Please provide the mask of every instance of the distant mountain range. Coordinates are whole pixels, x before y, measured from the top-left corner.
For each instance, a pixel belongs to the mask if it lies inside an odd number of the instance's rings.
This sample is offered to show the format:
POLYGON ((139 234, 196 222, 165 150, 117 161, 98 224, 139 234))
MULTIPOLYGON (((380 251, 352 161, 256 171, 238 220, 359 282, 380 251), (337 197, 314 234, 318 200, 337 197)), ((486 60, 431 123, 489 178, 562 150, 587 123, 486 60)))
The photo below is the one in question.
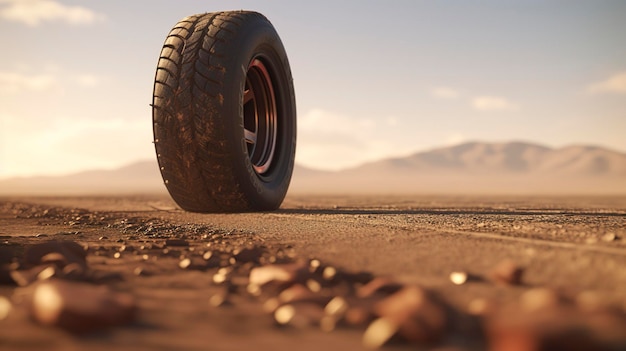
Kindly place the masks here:
POLYGON ((63 176, 40 176, 12 178, 0 181, 0 195, 66 195, 89 194, 103 194, 116 193, 123 194, 166 193, 160 174, 156 160, 152 161, 141 161, 113 170, 91 170, 63 176))
POLYGON ((571 146, 555 149, 539 145, 521 142, 499 143, 471 142, 417 153, 407 157, 386 159, 339 172, 321 172, 300 168, 296 169, 292 188, 293 192, 338 193, 387 193, 404 194, 408 193, 435 194, 626 194, 626 154, 595 146, 571 146))
MULTIPOLYGON (((600 147, 588 146, 571 146, 555 149, 535 144, 519 142, 501 143, 472 142, 416 153, 407 157, 386 159, 345 170, 333 172, 310 169, 302 166, 296 166, 290 192, 297 193, 354 194, 358 193, 417 194, 610 194, 626 195, 626 154, 600 147)), ((82 194, 166 192, 155 161, 143 161, 115 170, 101 171, 88 171, 66 176, 17 178, 0 181, 0 195, 31 194, 82 194)))

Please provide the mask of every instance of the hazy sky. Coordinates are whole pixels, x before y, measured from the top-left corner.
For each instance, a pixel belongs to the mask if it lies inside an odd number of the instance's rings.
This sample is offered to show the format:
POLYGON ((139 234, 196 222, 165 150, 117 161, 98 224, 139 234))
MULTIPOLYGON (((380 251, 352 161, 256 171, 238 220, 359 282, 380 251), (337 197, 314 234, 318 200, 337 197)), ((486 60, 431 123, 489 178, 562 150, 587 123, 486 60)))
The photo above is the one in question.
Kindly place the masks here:
POLYGON ((299 123, 297 162, 308 166, 329 169, 345 168, 363 162, 471 140, 492 141, 524 140, 556 147, 572 144, 595 144, 626 152, 626 1, 576 0, 550 1, 417 1, 309 1, 89 0, 0 0, 0 178, 19 175, 60 174, 91 168, 114 168, 137 160, 154 159, 150 104, 155 67, 165 37, 176 21, 189 14, 234 9, 251 9, 264 13, 278 30, 289 55, 295 82, 299 123))

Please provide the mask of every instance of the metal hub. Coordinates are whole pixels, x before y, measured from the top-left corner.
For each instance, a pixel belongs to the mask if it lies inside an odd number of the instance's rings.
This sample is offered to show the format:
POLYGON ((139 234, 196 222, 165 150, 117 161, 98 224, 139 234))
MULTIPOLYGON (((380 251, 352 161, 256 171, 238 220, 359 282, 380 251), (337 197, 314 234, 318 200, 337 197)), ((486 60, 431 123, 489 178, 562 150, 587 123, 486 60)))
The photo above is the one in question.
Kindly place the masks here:
POLYGON ((243 97, 244 129, 244 135, 247 146, 248 155, 255 171, 259 175, 264 175, 270 170, 276 149, 277 133, 277 125, 278 121, 277 114, 276 103, 271 76, 262 61, 258 59, 254 59, 249 65, 246 80, 243 97))

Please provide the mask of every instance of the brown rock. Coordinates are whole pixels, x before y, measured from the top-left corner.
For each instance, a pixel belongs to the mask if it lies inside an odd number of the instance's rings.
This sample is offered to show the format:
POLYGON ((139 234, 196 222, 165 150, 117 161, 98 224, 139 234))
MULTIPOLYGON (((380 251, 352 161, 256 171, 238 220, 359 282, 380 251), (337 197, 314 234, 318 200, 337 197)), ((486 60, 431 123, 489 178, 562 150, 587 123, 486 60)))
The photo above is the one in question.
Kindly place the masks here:
POLYGON ((324 311, 327 316, 331 316, 337 318, 335 319, 340 319, 344 317, 349 308, 348 302, 342 297, 338 296, 331 299, 325 306, 324 311))
POLYGON ((487 336, 490 351, 524 351, 565 350, 588 351, 611 350, 604 345, 598 344, 590 330, 585 327, 585 323, 577 313, 571 309, 552 310, 530 313, 525 312, 513 307, 501 311, 495 316, 488 320, 487 327, 487 336))
POLYGON ((292 282, 301 281, 309 274, 307 266, 299 263, 294 263, 290 264, 275 264, 252 268, 249 275, 250 279, 250 284, 261 286, 271 282, 292 282))
POLYGON ((377 318, 372 307, 382 300, 380 296, 363 298, 359 298, 353 295, 347 295, 345 296, 336 296, 327 302, 324 308, 325 315, 333 318, 336 325, 346 325, 352 327, 366 327, 377 318))
POLYGON ((327 304, 331 299, 331 297, 318 294, 313 292, 308 288, 301 284, 295 284, 281 291, 278 297, 281 302, 284 303, 305 302, 317 305, 321 307, 327 304))
POLYGON ((309 261, 309 272, 314 273, 318 271, 320 269, 321 265, 321 261, 317 259, 313 259, 309 261))
POLYGON ((183 258, 179 263, 179 267, 182 269, 188 269, 191 265, 191 259, 187 258, 183 258))
POLYGON ((601 237, 601 240, 607 242, 611 242, 617 239, 616 235, 614 233, 610 232, 605 234, 601 237))
POLYGON ((141 267, 137 267, 133 270, 133 274, 136 276, 149 276, 150 274, 145 268, 141 267))
POLYGON ((378 293, 387 294, 392 294, 400 290, 403 286, 403 285, 390 279, 386 277, 376 277, 368 283, 364 285, 357 290, 357 297, 369 297, 374 295, 378 293))
POLYGON ((74 280, 86 280, 87 278, 87 269, 83 266, 79 264, 75 263, 71 263, 63 267, 62 274, 64 278, 74 280))
POLYGON ((354 284, 354 283, 359 284, 365 284, 369 283, 374 279, 374 275, 372 273, 368 272, 358 272, 354 273, 348 272, 340 272, 339 275, 340 279, 347 281, 354 284))
POLYGON ((36 266, 48 262, 65 265, 71 263, 77 263, 86 266, 86 259, 87 251, 79 244, 72 241, 49 241, 49 242, 28 246, 25 251, 23 259, 24 265, 28 267, 36 266))
POLYGON ((489 278, 496 283, 500 284, 509 285, 517 285, 521 284, 523 272, 524 270, 514 262, 511 260, 504 260, 499 263, 491 270, 489 274, 489 278))
POLYGON ((308 288, 301 284, 295 284, 285 289, 278 295, 280 301, 284 303, 295 301, 304 300, 316 297, 317 295, 310 291, 308 288))
POLYGON ((208 251, 203 254, 202 259, 205 261, 204 266, 207 268, 215 268, 220 267, 221 263, 220 255, 219 254, 215 254, 210 251, 208 251))
POLYGON ((365 331, 363 337, 363 345, 367 348, 373 349, 377 349, 381 347, 395 336, 399 330, 399 326, 394 322, 386 318, 378 318, 371 323, 365 331))
POLYGON ((63 255, 57 252, 51 252, 41 257, 40 262, 46 264, 54 264, 57 268, 61 268, 65 267, 68 263, 68 262, 67 258, 63 255))
POLYGON ((56 266, 52 264, 45 265, 41 265, 29 268, 30 269, 17 270, 11 271, 10 274, 14 282, 18 285, 23 287, 31 284, 39 280, 44 280, 59 274, 59 271, 55 268, 56 266))
POLYGON ((458 271, 456 272, 452 272, 449 277, 451 282, 456 285, 461 285, 465 284, 468 280, 468 275, 466 272, 458 271))
POLYGON ((469 302, 467 309, 468 313, 475 316, 482 316, 488 314, 492 312, 494 308, 494 303, 491 301, 484 298, 475 298, 469 302))
POLYGON ((12 305, 10 301, 6 297, 2 296, 0 296, 0 321, 4 320, 9 314, 12 308, 12 305))
POLYGON ((328 266, 324 268, 322 272, 323 279, 324 279, 328 281, 332 281, 336 279, 337 278, 337 274, 338 272, 336 268, 331 266, 328 266))
POLYGON ((181 269, 192 270, 203 270, 207 268, 207 261, 203 260, 202 258, 196 257, 193 257, 189 258, 184 258, 179 261, 179 266, 181 269))
POLYGON ((536 288, 526 291, 520 298, 520 304, 523 309, 528 312, 532 312, 539 311, 552 308, 557 308, 563 301, 562 297, 554 291, 546 288, 536 288))
POLYGON ((257 247, 253 247, 249 248, 237 249, 233 252, 233 257, 235 258, 236 262, 245 263, 251 262, 255 263, 259 263, 260 260, 264 252, 261 248, 257 247))
POLYGON ((287 325, 301 329, 313 326, 320 325, 320 322, 324 316, 324 311, 319 305, 305 302, 298 302, 296 303, 286 304, 279 307, 274 311, 274 320, 280 325, 287 325))
POLYGON ((165 246, 172 247, 185 247, 189 246, 189 242, 183 239, 167 239, 165 243, 165 246))
POLYGON ((374 309, 375 314, 384 319, 388 325, 396 325, 399 335, 408 341, 417 342, 433 342, 439 340, 443 335, 445 331, 447 322, 446 313, 443 307, 437 302, 424 290, 418 287, 412 286, 408 286, 375 304, 374 309))
POLYGON ((132 296, 122 293, 118 293, 105 286, 97 286, 81 283, 53 280, 42 282, 35 286, 32 297, 31 312, 32 317, 42 325, 59 327, 68 331, 78 333, 87 332, 99 329, 128 323, 133 320, 136 310, 135 302, 132 296))
POLYGON ((0 264, 0 285, 11 285, 15 284, 15 282, 11 276, 11 272, 10 265, 6 264, 0 264))
POLYGON ((271 282, 264 284, 261 286, 254 284, 249 284, 246 288, 247 292, 253 296, 263 299, 271 298, 276 297, 286 289, 290 287, 294 284, 293 282, 271 281, 271 282))
POLYGON ((371 305, 372 303, 368 301, 358 300, 358 302, 352 301, 349 302, 349 306, 344 315, 343 320, 347 325, 357 327, 362 327, 366 326, 373 321, 376 317, 373 312, 371 305))
POLYGON ((19 248, 21 248, 21 245, 11 244, 7 242, 3 242, 0 246, 0 268, 4 265, 8 265, 14 261, 14 259, 21 255, 19 248))
POLYGON ((220 289, 216 292, 210 296, 209 301, 210 306, 215 307, 221 307, 228 306, 232 305, 232 304, 229 299, 229 292, 227 288, 222 288, 224 289, 220 289))

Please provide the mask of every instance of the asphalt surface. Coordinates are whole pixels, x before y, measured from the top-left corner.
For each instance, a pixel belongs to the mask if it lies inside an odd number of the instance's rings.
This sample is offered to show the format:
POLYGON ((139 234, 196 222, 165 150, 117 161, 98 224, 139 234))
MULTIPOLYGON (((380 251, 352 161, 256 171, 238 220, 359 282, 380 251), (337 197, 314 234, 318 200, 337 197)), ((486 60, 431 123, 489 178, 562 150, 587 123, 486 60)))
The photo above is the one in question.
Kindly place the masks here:
MULTIPOLYGON (((525 292, 538 288, 549 288, 572 298, 590 291, 599 302, 622 310, 626 310, 626 197, 441 197, 436 196, 374 197, 304 196, 288 196, 280 210, 266 213, 222 214, 199 214, 182 211, 166 196, 20 198, 0 199, 6 204, 32 204, 40 211, 45 208, 81 209, 107 217, 107 226, 90 225, 15 216, 6 211, 1 218, 0 235, 6 243, 32 243, 64 233, 81 232, 76 241, 92 244, 103 236, 112 243, 129 237, 110 223, 126 220, 153 220, 185 228, 203 227, 221 233, 223 242, 233 238, 288 250, 294 257, 312 259, 349 271, 366 271, 378 276, 387 276, 401 283, 420 286, 435 292, 457 310, 466 312, 475 299, 483 299, 495 305, 515 304, 525 292), (504 286, 488 281, 489 272, 503 260, 512 260, 523 270, 522 283, 504 286), (450 281, 451 272, 465 272, 472 278, 461 286, 450 281)), ((42 340, 64 340, 57 347, 113 346, 131 349, 154 349, 158 344, 183 349, 209 349, 206 344, 187 340, 207 333, 212 335, 218 349, 242 349, 251 346, 238 337, 237 327, 246 329, 252 343, 260 348, 289 348, 295 345, 305 349, 360 347, 360 332, 348 331, 333 335, 317 331, 294 333, 271 329, 271 322, 248 322, 211 332, 195 328, 214 321, 189 317, 198 295, 190 294, 188 303, 170 311, 173 317, 176 311, 187 311, 188 321, 176 320, 169 326, 179 331, 160 344, 137 341, 122 332, 117 333, 112 345, 97 337, 76 343, 74 339, 46 333, 42 340)), ((197 292, 204 288, 197 275, 179 275, 174 285, 182 285, 197 292)), ((242 319, 263 320, 262 313, 252 307, 234 312, 242 319)), ((36 349, 37 343, 27 343, 15 334, 8 345, 36 349)), ((157 341, 159 333, 143 330, 134 332, 157 341)), ((483 349, 485 345, 479 342, 467 349, 483 349)), ((35 327, 25 326, 17 329, 32 332, 35 327)), ((7 296, 13 291, 4 287, 0 292, 7 296)), ((110 263, 100 262, 102 267, 111 267, 110 263)), ((151 286, 152 294, 159 290, 151 286)))

